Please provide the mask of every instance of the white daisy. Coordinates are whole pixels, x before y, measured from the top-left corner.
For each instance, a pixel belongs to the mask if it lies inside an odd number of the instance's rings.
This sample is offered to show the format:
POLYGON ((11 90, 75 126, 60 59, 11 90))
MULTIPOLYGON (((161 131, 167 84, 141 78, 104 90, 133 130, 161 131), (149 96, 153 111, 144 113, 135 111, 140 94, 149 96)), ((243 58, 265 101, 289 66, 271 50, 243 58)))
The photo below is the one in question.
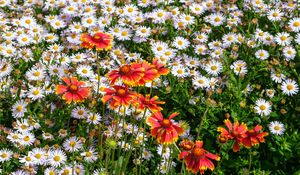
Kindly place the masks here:
POLYGON ((285 75, 279 72, 277 72, 273 70, 271 72, 271 79, 277 83, 281 83, 285 77, 285 75))
POLYGON ((92 16, 88 16, 86 17, 85 17, 81 19, 82 23, 82 26, 88 28, 96 25, 97 24, 97 20, 96 17, 92 16))
POLYGON ((179 77, 180 78, 187 77, 188 75, 188 71, 185 69, 187 68, 182 65, 176 65, 178 66, 173 66, 171 70, 171 73, 175 76, 179 77))
POLYGON ((25 133, 21 133, 20 137, 20 141, 19 144, 21 144, 23 146, 29 146, 33 144, 36 139, 35 138, 34 134, 33 134, 29 132, 23 132, 25 133))
POLYGON ((190 42, 186 39, 182 37, 176 37, 172 44, 174 47, 180 50, 184 50, 185 49, 189 46, 190 42))
POLYGON ((0 151, 0 162, 4 162, 10 160, 13 154, 14 153, 10 150, 5 148, 2 148, 0 151))
POLYGON ((289 26, 292 30, 294 32, 299 32, 300 30, 300 18, 294 18, 290 20, 288 24, 289 24, 289 26))
POLYGON ((235 61, 230 67, 233 71, 234 69, 234 73, 237 75, 245 75, 247 72, 248 71, 246 66, 246 62, 245 62, 241 60, 237 60, 239 61, 235 61))
POLYGON ((271 11, 270 9, 267 15, 268 19, 273 22, 276 21, 280 21, 281 20, 283 15, 285 15, 278 9, 272 9, 271 11))
POLYGON ((33 38, 30 36, 26 34, 21 34, 23 35, 19 35, 17 38, 18 44, 21 46, 26 46, 30 45, 33 41, 33 38))
POLYGON ((120 32, 116 35, 116 37, 117 39, 122 41, 129 40, 130 39, 132 35, 132 31, 129 29, 125 28, 121 28, 120 32))
POLYGON ((86 151, 81 153, 80 155, 84 157, 84 161, 89 162, 89 163, 92 162, 96 161, 98 157, 97 158, 97 153, 94 148, 90 148, 86 151))
POLYGON ((269 56, 269 53, 265 50, 259 50, 255 52, 256 59, 257 58, 262 60, 266 60, 269 56))
POLYGON ((289 79, 288 79, 284 81, 283 82, 281 85, 281 89, 283 93, 289 96, 292 96, 298 93, 299 89, 298 85, 297 85, 296 81, 289 79))
POLYGON ((33 159, 33 163, 37 165, 43 165, 46 161, 46 151, 44 149, 40 148, 34 148, 33 150, 28 153, 28 155, 30 155, 33 159))
POLYGON ((136 33, 135 31, 136 36, 143 37, 141 38, 146 38, 151 35, 151 28, 144 26, 139 26, 141 27, 137 28, 136 33))
POLYGON ((19 162, 23 163, 25 166, 29 166, 34 164, 33 159, 33 157, 29 155, 25 155, 27 156, 19 157, 19 162))
POLYGON ((50 22, 50 24, 54 29, 61 29, 67 26, 66 25, 66 24, 63 20, 57 19, 53 20, 50 22))
POLYGON ((269 128, 272 134, 281 135, 284 133, 285 127, 284 129, 284 124, 278 121, 273 121, 269 124, 269 128))
POLYGON ((99 124, 102 118, 101 118, 100 114, 96 113, 94 113, 90 112, 90 113, 87 117, 87 123, 96 125, 99 124))
POLYGON ((79 66, 76 71, 76 73, 83 77, 90 78, 92 78, 90 77, 94 74, 92 70, 92 67, 87 65, 79 65, 79 66))
POLYGON ((263 99, 258 99, 255 104, 257 105, 254 108, 257 114, 261 115, 262 116, 266 116, 270 114, 271 112, 271 106, 270 102, 267 101, 263 99))
POLYGON ((209 81, 206 77, 202 76, 196 76, 194 77, 192 82, 195 89, 201 88, 202 89, 203 89, 209 86, 209 81))
POLYGON ((157 148, 157 154, 164 158, 169 158, 170 156, 170 148, 169 147, 165 147, 161 145, 160 144, 157 148))
POLYGON ((152 158, 153 156, 153 155, 148 149, 144 148, 142 153, 142 157, 143 159, 148 160, 152 158))
POLYGON ((278 33, 275 38, 275 41, 281 46, 285 46, 290 45, 292 38, 287 32, 280 32, 282 33, 278 33))
POLYGON ((69 152, 75 152, 81 150, 83 147, 82 142, 79 138, 75 137, 71 137, 71 138, 66 139, 64 143, 63 144, 64 149, 69 152))
POLYGON ((4 59, 0 61, 0 78, 4 77, 10 74, 12 70, 12 66, 10 62, 9 62, 4 59))
POLYGON ((83 119, 87 117, 88 111, 85 107, 82 107, 78 106, 72 110, 71 116, 74 118, 79 119, 83 119))
POLYGON ((201 55, 205 55, 207 50, 207 46, 203 44, 200 44, 195 46, 195 50, 196 54, 201 55))
POLYGON ((49 155, 47 160, 49 165, 53 166, 54 167, 58 167, 62 165, 66 162, 67 158, 65 152, 61 151, 63 150, 58 149, 56 150, 52 150, 48 153, 49 155))
POLYGON ((289 61, 295 58, 297 52, 296 51, 293 47, 289 46, 286 46, 284 47, 282 53, 283 51, 283 55, 286 61, 289 61))
POLYGON ((46 168, 44 172, 44 175, 58 175, 58 173, 56 169, 57 168, 51 167, 47 168, 46 168))
POLYGON ((215 13, 213 14, 212 14, 208 16, 205 17, 205 21, 209 23, 214 26, 218 26, 222 25, 225 21, 226 20, 225 16, 221 13, 215 13))
POLYGON ((24 100, 20 100, 16 102, 12 107, 13 117, 18 118, 20 118, 24 116, 24 115, 27 111, 26 106, 27 108, 27 104, 24 100))
POLYGON ((32 68, 28 71, 26 73, 26 77, 29 78, 27 79, 31 81, 32 80, 42 80, 45 76, 45 69, 43 68, 34 67, 32 68))
POLYGON ((29 98, 33 100, 35 100, 40 99, 44 97, 44 90, 40 87, 31 87, 27 93, 28 97, 29 98))
POLYGON ((205 69, 208 73, 209 74, 215 76, 216 76, 222 71, 222 67, 223 67, 221 63, 222 62, 220 62, 216 60, 212 60, 210 61, 206 64, 205 69))

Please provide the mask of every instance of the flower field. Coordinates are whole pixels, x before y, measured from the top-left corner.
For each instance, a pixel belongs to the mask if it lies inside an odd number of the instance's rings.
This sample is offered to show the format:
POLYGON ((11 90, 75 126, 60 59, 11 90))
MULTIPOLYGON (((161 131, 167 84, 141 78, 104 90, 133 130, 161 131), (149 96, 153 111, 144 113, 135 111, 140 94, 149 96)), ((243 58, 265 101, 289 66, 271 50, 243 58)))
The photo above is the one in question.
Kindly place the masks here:
POLYGON ((0 175, 7 175, 156 175, 160 174, 175 175, 209 174, 220 175, 300 175, 300 95, 299 91, 300 73, 300 2, 296 0, 120 0, 0 0, 0 175))

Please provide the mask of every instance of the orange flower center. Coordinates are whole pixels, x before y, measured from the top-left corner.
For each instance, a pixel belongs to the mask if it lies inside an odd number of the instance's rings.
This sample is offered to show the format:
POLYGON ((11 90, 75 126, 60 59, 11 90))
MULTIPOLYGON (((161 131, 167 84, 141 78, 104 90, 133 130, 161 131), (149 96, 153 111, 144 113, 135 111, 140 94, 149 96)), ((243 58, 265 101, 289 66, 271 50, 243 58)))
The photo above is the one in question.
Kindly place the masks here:
POLYGON ((294 89, 293 85, 289 85, 291 84, 287 85, 287 89, 289 90, 293 90, 294 89))
POLYGON ((194 148, 192 151, 193 155, 197 157, 198 157, 202 156, 205 152, 205 150, 201 148, 194 148))
POLYGON ((232 133, 233 136, 237 137, 239 134, 238 132, 234 130, 232 133))
POLYGON ((266 106, 265 105, 261 105, 259 108, 262 110, 265 110, 266 108, 266 106))
POLYGON ((162 124, 164 126, 170 126, 171 125, 171 121, 168 119, 163 119, 162 124))
POLYGON ((295 21, 297 22, 294 22, 293 26, 294 24, 294 27, 299 27, 300 26, 300 22, 299 21, 295 21))
POLYGON ((129 65, 125 65, 120 68, 120 72, 121 74, 125 74, 125 75, 129 73, 130 71, 130 66, 129 65))
POLYGON ((77 86, 73 84, 69 86, 69 89, 72 93, 77 91, 78 90, 78 86, 77 86))
POLYGON ((98 41, 103 41, 103 38, 101 36, 97 35, 93 37, 95 38, 94 39, 98 41))
POLYGON ((119 96, 124 96, 126 92, 124 89, 119 89, 118 88, 117 93, 119 96))

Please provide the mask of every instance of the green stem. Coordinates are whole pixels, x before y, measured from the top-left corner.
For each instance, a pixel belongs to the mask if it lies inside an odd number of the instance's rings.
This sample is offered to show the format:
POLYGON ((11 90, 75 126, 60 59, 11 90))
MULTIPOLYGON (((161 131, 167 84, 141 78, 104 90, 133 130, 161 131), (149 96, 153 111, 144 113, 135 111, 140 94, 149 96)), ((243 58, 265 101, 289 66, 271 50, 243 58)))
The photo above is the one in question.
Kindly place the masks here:
POLYGON ((72 175, 74 175, 75 168, 74 155, 74 150, 72 153, 72 175))
POLYGON ((209 109, 207 106, 206 109, 202 117, 201 121, 199 125, 198 132, 196 137, 198 140, 199 134, 200 136, 200 131, 202 127, 203 123, 206 118, 207 113, 209 109))
POLYGON ((249 164, 248 171, 250 172, 252 160, 252 152, 250 148, 249 153, 249 164))

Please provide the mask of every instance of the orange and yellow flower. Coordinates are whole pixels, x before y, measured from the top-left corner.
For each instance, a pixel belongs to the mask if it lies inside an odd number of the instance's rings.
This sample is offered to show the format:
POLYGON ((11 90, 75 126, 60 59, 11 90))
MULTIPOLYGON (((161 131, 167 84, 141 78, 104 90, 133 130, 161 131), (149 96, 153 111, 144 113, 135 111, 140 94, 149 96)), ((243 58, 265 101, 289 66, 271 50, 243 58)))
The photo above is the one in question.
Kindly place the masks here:
POLYGON ((106 93, 101 99, 103 103, 111 102, 110 103, 110 107, 114 109, 121 106, 129 106, 134 99, 135 99, 136 93, 129 91, 128 87, 126 86, 120 86, 116 85, 111 87, 113 87, 113 89, 106 88, 102 88, 101 90, 106 93))
POLYGON ((225 125, 227 126, 228 130, 222 127, 218 127, 218 131, 222 133, 221 134, 219 137, 219 140, 222 140, 223 143, 228 141, 230 140, 234 140, 233 149, 234 152, 236 152, 240 150, 240 146, 239 146, 242 142, 243 139, 247 137, 247 126, 243 123, 241 124, 237 121, 232 125, 231 121, 227 119, 224 122, 225 125))
POLYGON ((137 97, 137 105, 138 109, 143 111, 144 110, 147 108, 148 109, 153 112, 157 111, 161 111, 163 109, 159 106, 158 105, 166 103, 162 101, 158 101, 157 102, 158 98, 159 97, 155 96, 151 98, 149 94, 145 96, 141 95, 143 94, 138 94, 137 97))
POLYGON ((62 80, 67 84, 65 85, 57 85, 56 88, 56 94, 63 94, 62 98, 67 101, 66 102, 66 103, 77 102, 83 102, 85 98, 87 98, 90 93, 90 89, 86 87, 84 87, 85 83, 86 82, 80 81, 78 81, 76 77, 66 78, 68 77, 63 77, 62 80))
POLYGON ((113 84, 120 78, 124 84, 131 86, 137 85, 136 84, 144 75, 144 69, 143 67, 139 65, 138 67, 136 66, 133 67, 132 65, 128 64, 127 64, 120 67, 119 70, 113 70, 111 71, 107 74, 108 78, 109 79, 111 84, 113 84))
POLYGON ((262 126, 260 125, 256 125, 253 129, 249 130, 246 132, 247 136, 246 138, 242 139, 242 144, 247 148, 251 148, 251 147, 260 143, 262 143, 266 140, 264 140, 264 137, 268 135, 268 133, 266 132, 261 132, 262 128, 262 126))
POLYGON ((141 62, 140 63, 136 62, 130 64, 126 64, 120 67, 119 70, 113 70, 108 73, 107 76, 110 81, 111 84, 113 84, 119 79, 123 80, 122 81, 125 85, 134 86, 141 86, 148 82, 150 82, 157 78, 161 75, 165 75, 169 73, 169 69, 168 68, 164 68, 164 64, 158 63, 157 59, 154 59, 152 64, 149 63, 145 61, 141 62))
POLYGON ((141 86, 148 82, 150 82, 154 80, 155 79, 161 75, 158 74, 158 70, 152 65, 145 61, 141 62, 143 63, 133 63, 132 66, 133 68, 137 68, 141 67, 144 68, 144 75, 137 80, 137 85, 141 86))
POLYGON ((177 124, 170 120, 172 119, 176 116, 180 114, 178 113, 173 113, 168 117, 170 118, 164 118, 161 112, 158 111, 154 113, 151 116, 146 119, 147 124, 151 126, 151 135, 155 138, 157 138, 157 142, 163 144, 167 145, 177 141, 179 136, 183 134, 184 130, 180 125, 181 124, 177 124))
POLYGON ((215 160, 219 161, 220 159, 220 157, 214 154, 210 153, 201 147, 203 147, 203 141, 196 141, 195 144, 191 141, 188 141, 184 140, 183 143, 179 144, 182 146, 182 144, 184 149, 179 155, 179 159, 183 159, 183 160, 185 163, 187 170, 192 172, 196 174, 199 170, 200 172, 200 174, 204 174, 204 171, 208 169, 211 169, 209 170, 213 171, 215 167, 212 161, 210 160, 215 160))
POLYGON ((112 46, 113 36, 111 34, 107 34, 102 32, 98 32, 93 36, 86 34, 82 34, 80 40, 81 38, 82 44, 81 42, 81 47, 91 49, 96 48, 96 50, 108 50, 112 48, 112 46))

